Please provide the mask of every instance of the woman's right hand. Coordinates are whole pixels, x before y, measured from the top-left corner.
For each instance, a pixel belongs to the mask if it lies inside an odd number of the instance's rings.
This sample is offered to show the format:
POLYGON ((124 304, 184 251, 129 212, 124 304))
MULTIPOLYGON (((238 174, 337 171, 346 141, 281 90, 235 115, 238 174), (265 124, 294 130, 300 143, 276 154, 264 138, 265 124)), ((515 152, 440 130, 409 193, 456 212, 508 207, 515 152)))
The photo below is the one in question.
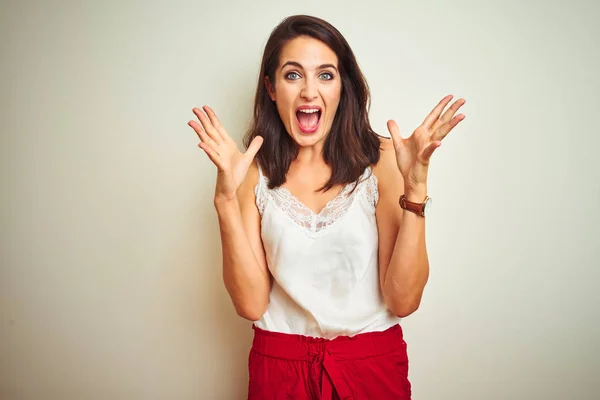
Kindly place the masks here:
POLYGON ((246 176, 248 170, 263 142, 263 138, 258 136, 253 139, 245 153, 240 152, 236 143, 229 135, 221 124, 214 111, 209 106, 204 106, 203 109, 206 113, 197 108, 192 109, 202 125, 195 121, 189 121, 188 125, 194 129, 201 141, 197 146, 203 149, 212 162, 217 166, 218 170, 215 194, 215 200, 230 200, 235 198, 238 189, 241 185, 246 176))

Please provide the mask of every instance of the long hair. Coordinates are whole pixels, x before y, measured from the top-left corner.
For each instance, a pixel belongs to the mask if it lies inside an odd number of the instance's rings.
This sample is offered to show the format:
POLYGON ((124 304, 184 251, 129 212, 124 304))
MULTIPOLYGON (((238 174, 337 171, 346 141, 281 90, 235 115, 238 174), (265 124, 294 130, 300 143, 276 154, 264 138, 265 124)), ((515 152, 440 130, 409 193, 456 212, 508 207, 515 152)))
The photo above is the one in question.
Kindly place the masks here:
POLYGON ((303 15, 296 15, 285 18, 272 32, 265 46, 256 90, 253 117, 250 127, 244 137, 244 144, 247 148, 254 137, 262 135, 264 142, 256 156, 259 164, 268 178, 270 188, 281 186, 285 182, 288 169, 298 153, 298 147, 286 130, 277 110, 276 105, 270 98, 265 85, 265 76, 275 85, 275 72, 279 64, 281 52, 286 43, 299 36, 307 36, 321 41, 334 51, 338 59, 338 68, 342 83, 340 102, 330 131, 324 143, 323 154, 324 160, 332 169, 332 174, 329 180, 320 190, 327 191, 335 185, 354 182, 360 177, 366 167, 378 163, 380 155, 380 139, 371 127, 368 116, 370 104, 370 94, 368 85, 359 67, 354 54, 346 40, 338 30, 327 22, 319 18, 303 15))

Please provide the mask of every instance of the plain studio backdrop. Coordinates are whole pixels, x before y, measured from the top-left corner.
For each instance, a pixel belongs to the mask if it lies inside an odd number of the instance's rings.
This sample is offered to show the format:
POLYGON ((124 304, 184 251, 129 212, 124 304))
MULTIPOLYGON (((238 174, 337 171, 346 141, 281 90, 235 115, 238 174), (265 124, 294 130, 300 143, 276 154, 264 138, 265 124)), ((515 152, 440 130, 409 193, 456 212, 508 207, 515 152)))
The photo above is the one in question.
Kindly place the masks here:
POLYGON ((466 98, 465 119, 433 157, 428 186, 435 205, 426 225, 432 273, 419 311, 403 320, 411 360, 410 373, 415 400, 598 399, 600 391, 600 211, 600 176, 598 126, 600 53, 599 4, 589 0, 563 2, 471 1, 332 2, 200 1, 183 3, 103 2, 3 2, 0 11, 1 106, 0 399, 5 400, 140 400, 243 399, 247 385, 247 356, 252 336, 251 323, 236 316, 222 282, 219 232, 213 201, 216 168, 198 147, 196 134, 187 126, 193 106, 212 105, 231 135, 239 140, 249 123, 262 50, 271 31, 285 16, 302 13, 319 16, 334 24, 350 42, 372 90, 371 120, 375 130, 387 136, 386 120, 397 119, 403 135, 408 135, 446 93, 466 98))

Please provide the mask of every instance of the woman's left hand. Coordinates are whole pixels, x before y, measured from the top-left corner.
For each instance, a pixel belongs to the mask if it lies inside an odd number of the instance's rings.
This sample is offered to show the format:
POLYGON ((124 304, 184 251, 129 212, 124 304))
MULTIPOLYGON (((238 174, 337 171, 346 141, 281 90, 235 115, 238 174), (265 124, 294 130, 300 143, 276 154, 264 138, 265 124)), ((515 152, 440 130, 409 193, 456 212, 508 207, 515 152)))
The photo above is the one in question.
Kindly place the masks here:
POLYGON ((441 100, 418 128, 407 138, 401 138, 396 121, 391 120, 387 123, 394 145, 397 163, 399 169, 404 179, 405 193, 416 192, 426 192, 427 176, 430 159, 434 151, 441 145, 443 140, 455 126, 465 118, 464 114, 455 115, 461 106, 465 104, 465 99, 460 99, 454 102, 450 108, 441 114, 454 96, 448 95, 441 100))

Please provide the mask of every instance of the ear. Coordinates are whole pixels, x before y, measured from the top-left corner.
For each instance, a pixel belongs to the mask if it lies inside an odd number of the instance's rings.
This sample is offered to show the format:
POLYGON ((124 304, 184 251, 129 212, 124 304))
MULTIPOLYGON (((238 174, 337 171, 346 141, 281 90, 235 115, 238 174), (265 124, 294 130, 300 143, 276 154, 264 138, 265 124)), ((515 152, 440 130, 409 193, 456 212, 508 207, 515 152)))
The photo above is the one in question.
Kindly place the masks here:
POLYGON ((265 76, 264 80, 266 89, 272 101, 275 101, 275 93, 274 86, 271 82, 268 76, 265 76))

